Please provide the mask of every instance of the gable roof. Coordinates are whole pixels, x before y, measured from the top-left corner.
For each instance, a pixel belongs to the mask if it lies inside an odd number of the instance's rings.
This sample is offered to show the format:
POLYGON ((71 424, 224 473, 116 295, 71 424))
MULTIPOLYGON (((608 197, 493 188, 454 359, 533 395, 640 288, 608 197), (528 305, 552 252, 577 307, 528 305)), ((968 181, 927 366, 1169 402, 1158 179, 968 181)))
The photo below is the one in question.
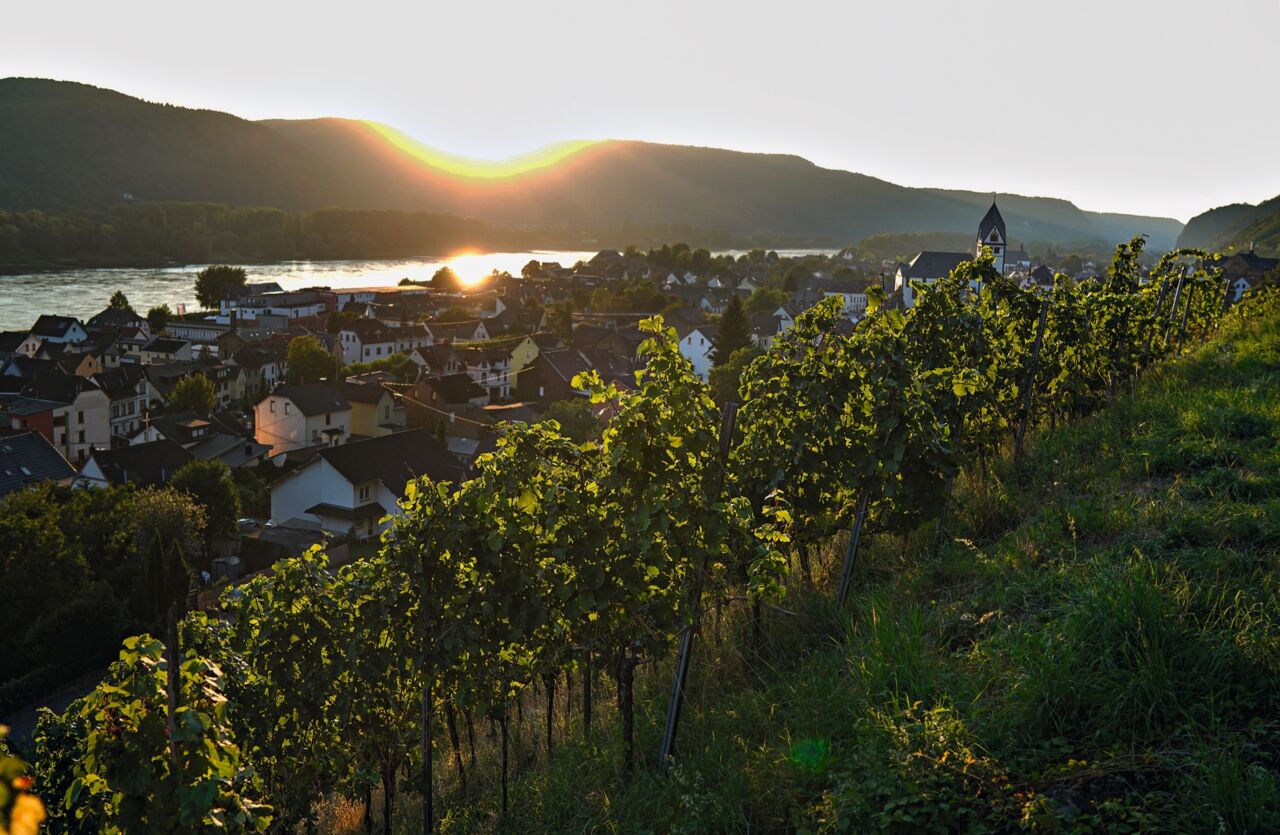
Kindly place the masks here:
POLYGON ((287 398, 306 416, 321 415, 350 409, 350 404, 345 396, 327 383, 311 383, 309 384, 287 385, 278 386, 271 395, 287 398))
POLYGON ((195 456, 177 443, 166 437, 156 441, 110 449, 94 450, 90 455, 109 482, 116 485, 128 483, 156 487, 164 485, 178 469, 193 460, 195 456))
POLYGON ((30 332, 41 337, 63 337, 79 322, 76 318, 48 314, 39 316, 30 332))
POLYGON ((1006 224, 994 200, 992 204, 980 223, 978 230, 978 240, 986 244, 991 240, 991 231, 997 231, 999 235, 999 241, 1002 245, 1007 242, 1006 224))
POLYGON ((141 316, 131 309, 125 309, 108 307, 91 318, 86 322, 87 326, 97 328, 114 328, 145 327, 147 323, 145 317, 141 316))
POLYGON ((465 474, 463 468, 431 432, 421 429, 412 429, 380 437, 327 448, 319 452, 317 457, 326 461, 348 481, 355 485, 377 480, 394 493, 402 494, 408 479, 426 475, 436 481, 460 482, 465 474))
POLYGON ((920 251, 903 270, 904 277, 908 279, 934 279, 946 276, 960 264, 972 259, 971 254, 964 252, 920 251))
POLYGON ((465 372, 456 372, 448 374, 426 377, 421 382, 426 385, 443 401, 450 404, 465 403, 477 398, 487 398, 487 392, 465 372))
POLYGON ((44 374, 30 381, 22 390, 22 395, 27 398, 53 401, 66 404, 74 403, 80 394, 86 391, 99 390, 98 386, 86 378, 65 374, 44 374))
POLYGON ((48 480, 60 480, 74 476, 75 470, 49 442, 37 432, 32 431, 0 438, 0 496, 6 495, 30 484, 48 480))

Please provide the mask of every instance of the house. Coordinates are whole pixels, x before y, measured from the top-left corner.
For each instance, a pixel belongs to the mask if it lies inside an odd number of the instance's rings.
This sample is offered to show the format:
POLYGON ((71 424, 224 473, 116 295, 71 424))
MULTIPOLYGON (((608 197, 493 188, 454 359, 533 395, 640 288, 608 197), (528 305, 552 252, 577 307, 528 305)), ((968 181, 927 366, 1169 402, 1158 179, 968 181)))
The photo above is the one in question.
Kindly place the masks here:
POLYGON ((462 407, 470 405, 481 406, 488 402, 489 394, 466 372, 456 372, 450 374, 423 376, 412 386, 410 393, 404 397, 406 421, 409 426, 435 428, 440 426, 442 421, 453 422, 462 407))
POLYGON ((457 354, 465 369, 475 382, 488 392, 489 403, 509 399, 511 389, 510 368, 510 354, 505 348, 494 346, 456 348, 457 354))
POLYGON ((396 352, 396 336, 392 329, 375 319, 360 319, 344 325, 338 332, 339 343, 342 347, 342 362, 347 365, 357 362, 370 362, 388 357, 396 352))
POLYGON ((0 363, 14 356, 25 356, 29 358, 34 358, 42 343, 40 338, 28 331, 7 331, 0 333, 0 363))
POLYGON ((40 315, 30 332, 43 342, 62 343, 78 343, 84 341, 87 337, 87 333, 83 325, 76 318, 53 315, 40 315))
POLYGON ((1274 278, 1279 277, 1275 274, 1280 268, 1280 259, 1260 257, 1251 249, 1248 253, 1237 253, 1225 259, 1221 264, 1222 274, 1229 283, 1228 299, 1232 303, 1238 302, 1248 290, 1260 286, 1270 273, 1274 278))
POLYGON ((75 476, 75 470, 59 452, 39 432, 30 431, 0 437, 0 498, 29 485, 45 481, 65 482, 75 476))
POLYGON ((182 446, 167 438, 154 441, 106 450, 94 450, 76 475, 76 485, 83 487, 103 487, 131 484, 147 487, 163 487, 176 471, 195 459, 194 455, 182 446))
POLYGON ((343 394, 351 407, 350 430, 352 443, 358 439, 378 437, 403 429, 406 424, 406 415, 404 407, 391 390, 378 382, 348 382, 336 384, 335 388, 343 394))
POLYGON ((48 401, 57 404, 52 411, 52 435, 51 442, 68 461, 79 463, 85 460, 92 449, 111 447, 110 410, 110 398, 97 384, 85 378, 72 375, 49 374, 30 381, 22 389, 21 396, 30 400, 48 401))
POLYGON ((85 322, 87 331, 109 329, 113 330, 140 329, 150 333, 149 324, 145 318, 131 309, 108 307, 85 322))
POLYGON ((127 444, 129 438, 138 432, 148 405, 148 389, 146 375, 140 365, 127 364, 103 371, 94 376, 94 381, 108 396, 110 403, 110 424, 112 444, 127 444))
POLYGON ((895 291, 901 290, 904 308, 914 306, 917 285, 932 283, 946 277, 960 264, 972 260, 972 256, 968 253, 960 252, 920 251, 904 268, 900 268, 895 277, 895 291))
POLYGON ((442 323, 433 323, 429 326, 437 341, 458 344, 476 341, 485 341, 490 339, 491 335, 483 319, 472 322, 442 323))
POLYGON ((12 433, 31 431, 39 432, 50 443, 54 443, 55 433, 54 413, 61 409, 63 404, 52 401, 15 396, 7 398, 2 412, 8 431, 12 433))
POLYGON ((268 349, 267 345, 260 343, 250 343, 241 347, 228 358, 227 363, 242 368, 243 380, 243 396, 246 401, 257 402, 270 391, 284 378, 284 357, 268 349))
POLYGON ((751 317, 750 322, 752 343, 757 347, 763 350, 768 350, 772 345, 775 337, 785 329, 782 318, 775 314, 761 313, 751 317))
POLYGON ((425 476, 439 482, 459 482, 465 475, 463 468, 431 432, 419 428, 321 450, 306 463, 281 478, 271 488, 271 518, 278 525, 317 523, 327 532, 364 538, 376 536, 381 529, 383 517, 400 513, 399 502, 410 479, 425 476))
POLYGON ((680 338, 679 345, 680 352, 691 364, 695 373, 704 381, 708 379, 713 363, 711 357, 718 329, 716 325, 703 324, 692 327, 680 338))
POLYGON ((269 294, 279 294, 284 292, 283 288, 276 282, 261 282, 257 283, 247 283, 239 287, 227 287, 222 298, 219 303, 219 312, 221 316, 229 316, 232 310, 236 308, 236 303, 242 298, 261 296, 269 294))
POLYGON ((509 350, 508 369, 510 388, 514 388, 519 375, 525 368, 529 367, 539 354, 541 350, 537 341, 533 335, 528 335, 519 341, 509 350))
POLYGON ((182 339, 159 336, 152 339, 141 348, 140 355, 140 362, 144 365, 158 365, 176 362, 190 362, 193 358, 192 342, 182 339))
POLYGON ((351 433, 351 405, 344 395, 326 383, 279 386, 255 406, 256 440, 270 447, 269 455, 273 458, 288 450, 315 445, 335 446, 347 442, 351 433))
POLYGON ((266 459, 271 446, 259 443, 232 417, 225 412, 203 417, 189 410, 180 413, 144 418, 142 431, 131 439, 131 445, 141 445, 164 439, 177 444, 201 460, 219 460, 233 468, 252 466, 266 459))

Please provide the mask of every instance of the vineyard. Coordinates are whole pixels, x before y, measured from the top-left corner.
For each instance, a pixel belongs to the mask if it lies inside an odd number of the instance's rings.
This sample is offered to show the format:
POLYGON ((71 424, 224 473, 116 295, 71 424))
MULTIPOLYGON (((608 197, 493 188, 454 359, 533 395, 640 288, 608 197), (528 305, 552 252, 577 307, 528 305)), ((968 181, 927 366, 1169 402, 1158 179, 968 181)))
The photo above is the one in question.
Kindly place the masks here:
MULTIPOLYGON (((1105 281, 1080 285, 1061 277, 1049 295, 1020 290, 983 257, 924 289, 906 312, 872 299, 867 318, 845 337, 836 299, 814 306, 743 372, 739 402, 717 406, 659 319, 649 320, 636 387, 607 386, 590 373, 575 381, 609 417, 599 442, 573 443, 553 423, 504 425, 498 446, 460 486, 413 481, 376 554, 331 572, 321 551, 277 563, 273 572, 224 592, 216 612, 173 613, 171 635, 129 638, 103 683, 60 715, 44 711, 35 736, 32 785, 17 769, 0 789, 0 817, 29 790, 44 800, 44 832, 325 831, 1095 831, 1182 830, 1258 831, 1280 822, 1274 751, 1280 636, 1273 614, 1280 580, 1257 551, 1280 543, 1279 416, 1273 388, 1280 300, 1262 292, 1229 309, 1212 255, 1174 251, 1140 283, 1138 239, 1119 247, 1105 281), (1195 818, 1185 798, 1198 796, 1217 818, 1195 818)), ((160 540, 153 579, 159 596, 184 597, 160 540)))

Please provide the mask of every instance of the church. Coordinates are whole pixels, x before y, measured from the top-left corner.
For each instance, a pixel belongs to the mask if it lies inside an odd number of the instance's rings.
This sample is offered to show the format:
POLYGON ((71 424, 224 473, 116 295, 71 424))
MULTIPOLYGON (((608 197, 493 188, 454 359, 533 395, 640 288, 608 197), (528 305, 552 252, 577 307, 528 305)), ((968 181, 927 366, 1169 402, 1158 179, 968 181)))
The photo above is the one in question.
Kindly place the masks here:
MULTIPOLYGON (((989 248, 995 260, 995 268, 1004 275, 1006 268, 1007 238, 1006 224, 994 200, 992 205, 979 224, 974 251, 968 252, 920 251, 909 263, 900 265, 895 275, 895 291, 901 291, 903 308, 914 306, 915 292, 911 282, 929 283, 945 277, 960 264, 981 255, 984 248, 989 248)), ((1009 266, 1019 266, 1026 253, 1018 252, 1015 257, 1018 263, 1009 266)))

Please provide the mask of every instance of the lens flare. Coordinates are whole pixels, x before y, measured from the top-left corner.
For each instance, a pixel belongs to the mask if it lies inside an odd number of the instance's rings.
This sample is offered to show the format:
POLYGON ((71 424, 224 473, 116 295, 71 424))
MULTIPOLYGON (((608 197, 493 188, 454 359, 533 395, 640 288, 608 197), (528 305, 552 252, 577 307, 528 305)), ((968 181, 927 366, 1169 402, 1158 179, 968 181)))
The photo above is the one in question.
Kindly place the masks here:
POLYGON ((387 125, 366 120, 361 123, 394 148, 427 166, 461 177, 475 179, 500 179, 513 177, 553 166, 599 143, 599 140, 578 140, 555 143, 532 152, 500 161, 477 160, 450 154, 430 147, 387 125))

